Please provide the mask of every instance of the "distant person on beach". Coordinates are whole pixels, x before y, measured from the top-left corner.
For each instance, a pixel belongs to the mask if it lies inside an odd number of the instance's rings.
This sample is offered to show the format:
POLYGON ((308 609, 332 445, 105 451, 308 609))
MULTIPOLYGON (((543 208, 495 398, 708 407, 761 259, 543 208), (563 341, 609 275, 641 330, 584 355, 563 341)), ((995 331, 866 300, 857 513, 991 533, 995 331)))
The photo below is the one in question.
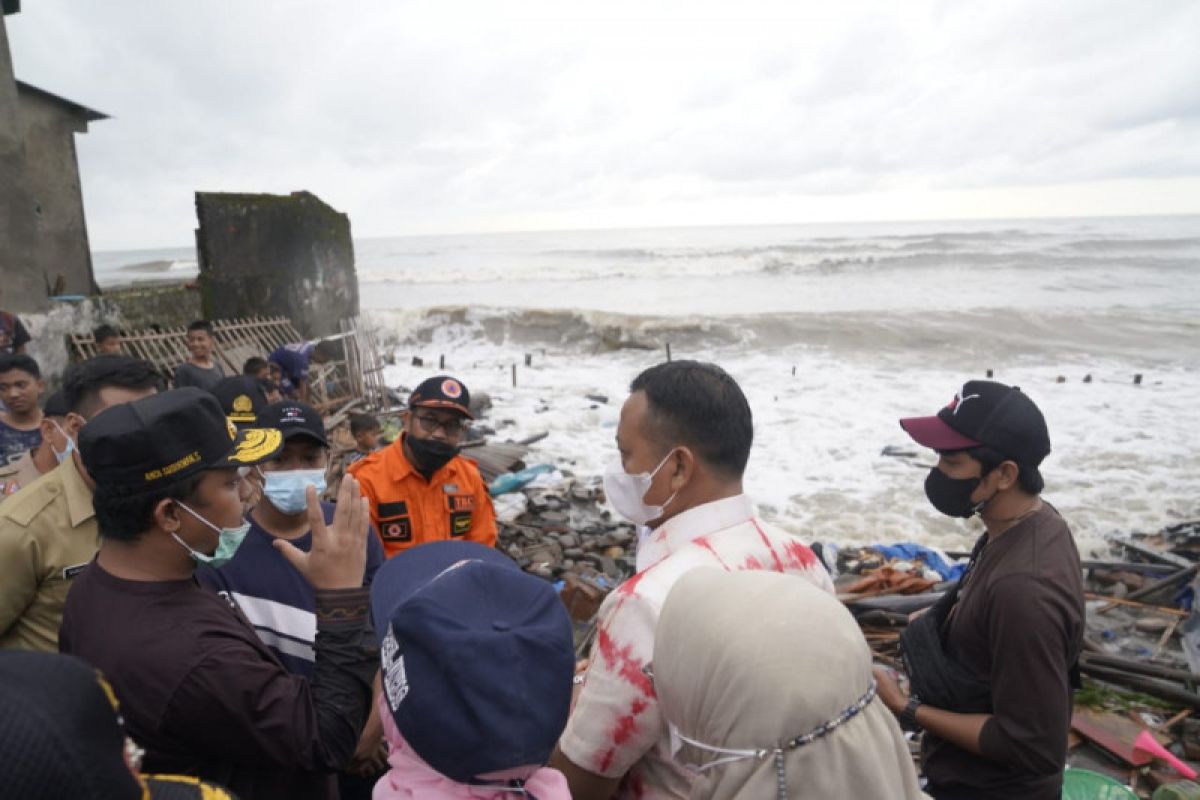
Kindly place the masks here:
POLYGON ((410 395, 407 409, 402 415, 404 430, 396 442, 349 465, 346 471, 358 479, 370 504, 372 518, 389 558, 408 549, 427 542, 449 539, 465 539, 494 547, 497 535, 496 517, 488 489, 476 465, 459 453, 471 418, 470 395, 466 387, 455 378, 443 375, 424 380, 410 395))
POLYGON ((308 403, 310 399, 308 372, 311 364, 323 364, 338 358, 338 345, 333 341, 323 341, 288 344, 278 348, 269 355, 268 361, 279 368, 280 372, 279 382, 282 393, 286 396, 308 403))
POLYGON ((380 650, 383 691, 377 703, 388 741, 390 770, 375 786, 373 800, 517 800, 523 796, 538 800, 571 800, 563 775, 544 766, 566 721, 571 695, 574 652, 570 619, 551 584, 523 572, 508 556, 476 543, 445 540, 403 553, 381 567, 371 591, 371 615, 380 650))
POLYGON ((111 325, 106 324, 102 324, 93 331, 93 337, 95 344, 97 354, 117 355, 121 353, 122 340, 120 335, 116 328, 111 325))
POLYGON ((20 459, 41 443, 42 411, 40 405, 40 399, 45 387, 40 368, 35 359, 23 354, 0 355, 0 400, 5 408, 0 413, 0 468, 20 459))
POLYGON ((853 616, 835 596, 792 576, 759 570, 732 572, 702 567, 680 577, 666 598, 656 630, 652 672, 653 688, 664 715, 681 746, 675 758, 698 772, 690 797, 718 800, 783 797, 793 800, 869 798, 916 800, 923 798, 907 743, 893 716, 878 697, 871 650, 853 616))
POLYGON ((0 355, 21 354, 25 352, 26 344, 32 339, 19 318, 10 312, 0 310, 0 355))
POLYGON ((951 517, 969 518, 978 514, 986 528, 957 587, 909 625, 900 642, 913 693, 905 694, 888 670, 876 669, 881 700, 911 729, 923 728, 922 757, 929 793, 937 800, 1020 798, 1031 800, 1057 800, 1061 795, 1073 689, 1078 687, 1077 663, 1084 632, 1085 612, 1080 560, 1070 529, 1055 509, 1039 498, 1044 484, 1039 466, 1052 449, 1045 420, 1037 406, 1020 389, 989 381, 969 381, 936 416, 903 419, 899 423, 916 442, 939 453, 924 485, 932 507, 951 517))
MULTIPOLYGON (((313 539, 306 498, 306 487, 313 486, 319 499, 325 492, 329 445, 321 415, 312 408, 296 401, 286 401, 263 408, 255 422, 256 427, 280 431, 284 448, 274 457, 251 470, 263 477, 263 498, 248 515, 250 526, 245 539, 230 562, 216 569, 199 567, 196 577, 232 602, 242 613, 289 673, 314 678, 314 643, 317 630, 314 590, 307 580, 273 545, 276 540, 288 541, 305 553, 311 551, 313 539)), ((349 800, 359 772, 375 777, 383 771, 382 732, 375 709, 350 767, 356 774, 341 779, 343 800, 349 800)), ((361 585, 368 587, 384 560, 383 548, 372 530, 366 539, 367 559, 361 585)), ((326 524, 333 523, 334 505, 319 502, 326 524)))
POLYGON ((74 446, 73 440, 67 435, 65 428, 68 410, 64 394, 60 391, 51 395, 44 404, 40 429, 41 441, 39 445, 27 452, 20 458, 0 468, 0 501, 16 493, 56 467, 69 456, 74 446))
POLYGON ((383 430, 377 418, 368 414, 357 414, 350 417, 350 432, 356 443, 356 449, 347 455, 346 460, 347 465, 355 462, 380 449, 383 430))
POLYGON ((99 552, 71 587, 62 624, 61 651, 87 660, 105 674, 122 704, 122 714, 132 737, 145 749, 144 768, 150 772, 184 773, 222 784, 237 796, 259 800, 338 797, 336 783, 324 776, 350 759, 366 719, 379 662, 367 617, 369 594, 362 584, 367 552, 367 513, 353 478, 343 481, 332 525, 325 523, 314 492, 305 495, 312 532, 312 551, 305 553, 283 539, 273 545, 314 588, 316 625, 313 681, 289 673, 241 614, 194 578, 197 565, 222 566, 237 553, 250 525, 242 521, 238 469, 275 457, 283 442, 278 430, 248 429, 235 433, 212 396, 190 386, 110 409, 85 426, 78 445, 87 468, 96 477, 95 509, 102 537, 99 552))
POLYGON ((672 740, 649 674, 660 607, 677 579, 690 569, 707 566, 729 570, 758 569, 793 574, 830 593, 834 583, 814 552, 796 537, 778 530, 759 518, 741 483, 753 440, 752 411, 739 385, 718 365, 676 360, 651 367, 634 378, 616 430, 617 455, 605 474, 605 493, 612 507, 640 528, 635 575, 608 596, 598 612, 596 638, 578 699, 551 763, 567 774, 575 800, 598 800, 611 797, 688 797, 694 774, 673 759, 672 740))
MULTIPOLYGON (((67 457, 49 473, 0 505, 0 649, 55 651, 66 595, 73 581, 94 557, 97 547, 97 528, 93 506, 94 481, 75 446, 67 457)), ((162 380, 151 363, 123 356, 99 356, 72 366, 67 373, 63 389, 68 410, 63 426, 67 436, 77 442, 80 431, 107 408, 155 393, 162 380)))
POLYGON ((271 369, 271 365, 266 359, 259 356, 254 356, 247 359, 243 364, 242 375, 251 376, 261 381, 265 381, 272 380, 271 369))
POLYGON ((190 352, 190 359, 176 368, 173 380, 174 389, 193 386, 210 392, 224 376, 223 368, 213 359, 214 341, 212 324, 202 319, 189 324, 187 331, 187 345, 190 352))

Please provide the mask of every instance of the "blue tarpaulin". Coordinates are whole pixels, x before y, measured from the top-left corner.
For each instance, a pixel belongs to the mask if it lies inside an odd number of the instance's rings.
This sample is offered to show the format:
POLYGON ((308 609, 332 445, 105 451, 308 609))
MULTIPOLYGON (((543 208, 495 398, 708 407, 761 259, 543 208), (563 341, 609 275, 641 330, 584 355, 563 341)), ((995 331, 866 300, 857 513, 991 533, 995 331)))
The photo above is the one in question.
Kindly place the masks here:
POLYGON ((956 580, 962 575, 966 568, 966 562, 965 558, 961 563, 951 563, 942 551, 913 543, 901 543, 892 545, 875 545, 871 547, 889 559, 898 559, 922 563, 939 573, 943 580, 956 580))

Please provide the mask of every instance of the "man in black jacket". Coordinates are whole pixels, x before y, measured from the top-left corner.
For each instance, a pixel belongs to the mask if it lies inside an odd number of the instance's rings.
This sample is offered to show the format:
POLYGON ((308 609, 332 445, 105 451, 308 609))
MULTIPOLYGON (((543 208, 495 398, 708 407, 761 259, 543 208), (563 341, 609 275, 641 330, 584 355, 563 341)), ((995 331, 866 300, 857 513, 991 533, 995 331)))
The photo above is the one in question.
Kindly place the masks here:
POLYGON ((85 465, 96 481, 94 503, 101 536, 100 552, 70 589, 60 636, 60 650, 83 658, 105 672, 117 695, 132 738, 146 749, 145 770, 189 774, 226 786, 243 800, 267 798, 337 798, 334 773, 351 758, 367 715, 378 654, 367 622, 368 592, 362 585, 368 530, 367 507, 353 478, 344 479, 332 524, 326 525, 312 487, 307 494, 313 541, 307 554, 282 539, 274 545, 314 587, 317 624, 313 681, 288 673, 242 617, 216 594, 200 586, 192 574, 197 561, 218 566, 232 556, 248 527, 242 520, 238 469, 276 456, 283 442, 279 430, 234 429, 211 394, 188 387, 111 408, 88 423, 78 442, 85 465))

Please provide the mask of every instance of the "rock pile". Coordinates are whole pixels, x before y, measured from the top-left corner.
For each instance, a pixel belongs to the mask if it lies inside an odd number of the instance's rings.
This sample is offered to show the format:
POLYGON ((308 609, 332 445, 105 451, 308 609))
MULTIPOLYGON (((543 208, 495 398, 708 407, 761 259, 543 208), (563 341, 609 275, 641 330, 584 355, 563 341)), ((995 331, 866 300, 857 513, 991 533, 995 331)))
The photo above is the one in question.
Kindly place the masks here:
POLYGON ((499 536, 498 548, 507 554, 525 571, 561 585, 562 598, 575 622, 586 622, 593 617, 605 595, 634 573, 635 530, 632 525, 616 519, 603 505, 604 495, 598 480, 578 479, 568 473, 562 473, 562 480, 552 487, 531 487, 497 498, 499 536))

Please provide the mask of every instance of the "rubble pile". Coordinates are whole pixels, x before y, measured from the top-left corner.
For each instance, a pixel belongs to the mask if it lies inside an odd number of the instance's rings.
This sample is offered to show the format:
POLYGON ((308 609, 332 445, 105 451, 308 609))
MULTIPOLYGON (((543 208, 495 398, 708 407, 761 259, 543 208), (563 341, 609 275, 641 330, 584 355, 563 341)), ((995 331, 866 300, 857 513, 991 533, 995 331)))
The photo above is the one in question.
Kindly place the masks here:
POLYGON ((495 498, 498 517, 498 549, 508 554, 524 571, 556 583, 573 620, 579 624, 591 621, 604 597, 620 583, 634 573, 635 529, 629 524, 615 518, 611 512, 603 507, 604 495, 598 480, 585 481, 565 472, 549 474, 525 488, 495 498))

